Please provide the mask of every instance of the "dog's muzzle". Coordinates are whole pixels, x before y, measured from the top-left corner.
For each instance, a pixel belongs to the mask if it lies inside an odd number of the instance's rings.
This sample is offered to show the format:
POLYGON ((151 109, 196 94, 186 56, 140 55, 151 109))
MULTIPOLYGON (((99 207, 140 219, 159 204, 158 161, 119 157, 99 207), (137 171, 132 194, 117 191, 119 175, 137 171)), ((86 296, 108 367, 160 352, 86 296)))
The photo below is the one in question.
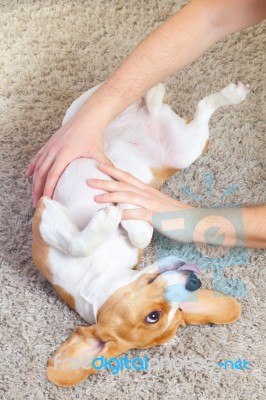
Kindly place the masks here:
POLYGON ((180 262, 170 265, 164 266, 161 270, 160 274, 163 274, 171 271, 174 272, 174 271, 179 272, 185 273, 187 276, 187 281, 185 285, 185 289, 189 291, 194 291, 199 289, 202 285, 202 284, 198 276, 201 272, 198 265, 194 264, 191 264, 180 261, 180 262))
POLYGON ((198 265, 194 264, 188 264, 184 263, 184 264, 177 268, 177 271, 181 271, 188 272, 188 276, 186 285, 185 286, 186 290, 190 291, 194 291, 199 289, 202 285, 202 284, 200 280, 197 275, 201 273, 200 272, 198 265))

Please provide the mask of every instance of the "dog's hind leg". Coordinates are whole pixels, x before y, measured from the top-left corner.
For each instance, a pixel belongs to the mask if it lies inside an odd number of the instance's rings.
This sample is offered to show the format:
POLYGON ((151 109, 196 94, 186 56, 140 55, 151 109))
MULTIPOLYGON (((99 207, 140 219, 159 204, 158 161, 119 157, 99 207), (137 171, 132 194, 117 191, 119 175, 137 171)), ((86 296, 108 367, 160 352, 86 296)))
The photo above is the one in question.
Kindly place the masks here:
POLYGON ((40 226, 40 234, 45 242, 63 252, 71 256, 78 257, 86 257, 93 253, 108 237, 116 231, 121 220, 121 210, 117 207, 113 206, 109 206, 96 212, 86 227, 81 232, 77 225, 66 208, 59 203, 44 196, 41 200, 44 202, 45 208, 42 215, 42 220, 40 226))
POLYGON ((237 104, 243 101, 249 92, 249 87, 240 82, 237 84, 231 83, 220 91, 216 93, 210 95, 202 99, 198 104, 195 115, 193 121, 200 122, 208 122, 212 114, 219 108, 223 106, 237 104))
POLYGON ((175 130, 169 130, 170 134, 171 146, 168 142, 168 149, 165 159, 165 164, 170 167, 181 169, 186 168, 192 164, 204 151, 208 143, 209 135, 209 121, 213 113, 220 107, 230 105, 237 104, 244 100, 249 91, 248 87, 241 83, 237 84, 231 83, 220 91, 204 98, 198 103, 195 115, 192 121, 184 126, 183 129, 179 129, 179 125, 175 130))

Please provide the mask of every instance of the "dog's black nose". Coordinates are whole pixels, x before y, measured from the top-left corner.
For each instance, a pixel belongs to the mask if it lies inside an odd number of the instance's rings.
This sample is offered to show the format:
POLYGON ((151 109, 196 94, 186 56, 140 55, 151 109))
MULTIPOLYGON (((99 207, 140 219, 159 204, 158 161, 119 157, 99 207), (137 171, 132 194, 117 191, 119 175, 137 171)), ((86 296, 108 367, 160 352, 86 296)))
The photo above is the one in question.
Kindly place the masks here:
POLYGON ((185 286, 186 290, 190 291, 194 291, 200 288, 202 284, 201 283, 201 282, 195 273, 193 273, 193 272, 189 274, 187 282, 185 286))

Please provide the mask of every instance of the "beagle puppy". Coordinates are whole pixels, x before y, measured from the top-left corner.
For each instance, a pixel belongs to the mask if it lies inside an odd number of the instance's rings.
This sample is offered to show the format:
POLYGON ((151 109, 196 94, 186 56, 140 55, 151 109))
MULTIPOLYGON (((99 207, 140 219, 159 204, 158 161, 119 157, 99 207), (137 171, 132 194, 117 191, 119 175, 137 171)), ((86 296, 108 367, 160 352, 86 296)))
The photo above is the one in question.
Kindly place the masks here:
MULTIPOLYGON (((47 376, 50 381, 60 386, 73 386, 97 371, 93 366, 73 368, 73 360, 85 356, 90 360, 102 356, 106 358, 116 357, 130 349, 144 349, 164 343, 172 337, 180 325, 209 323, 222 324, 234 322, 240 317, 241 311, 240 305, 234 298, 207 290, 200 289, 199 268, 181 261, 174 257, 167 258, 141 270, 134 269, 140 261, 141 250, 149 244, 153 233, 151 225, 144 221, 121 221, 121 209, 136 208, 129 204, 104 206, 94 201, 94 196, 102 191, 89 187, 86 182, 89 178, 112 179, 97 169, 97 161, 80 157, 69 164, 59 180, 52 199, 41 197, 34 215, 32 227, 33 231, 32 254, 35 265, 54 287, 64 301, 81 315, 89 325, 80 327, 61 345, 49 362, 47 376), (171 301, 164 296, 170 284, 175 286, 180 293, 179 300, 171 301), (60 357, 61 367, 57 365, 60 357)), ((199 102, 193 121, 188 123, 178 116, 169 105, 163 103, 165 89, 162 83, 149 90, 144 98, 130 106, 106 127, 104 152, 115 166, 130 173, 147 184, 158 186, 177 170, 190 166, 203 152, 208 142, 209 135, 208 122, 213 112, 222 106, 240 103, 250 90, 244 85, 231 83, 219 92, 206 97, 199 102)), ((63 125, 76 112, 98 87, 87 91, 71 104, 63 120, 63 125)))

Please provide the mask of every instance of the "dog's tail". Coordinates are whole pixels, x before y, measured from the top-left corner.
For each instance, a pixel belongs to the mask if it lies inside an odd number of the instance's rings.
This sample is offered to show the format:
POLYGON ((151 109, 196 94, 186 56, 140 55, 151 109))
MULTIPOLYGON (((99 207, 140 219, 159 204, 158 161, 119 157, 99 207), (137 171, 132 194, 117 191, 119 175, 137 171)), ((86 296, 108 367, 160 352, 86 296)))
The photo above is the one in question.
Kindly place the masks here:
POLYGON ((148 91, 145 97, 145 100, 149 113, 153 115, 156 115, 159 111, 163 102, 164 97, 165 93, 165 86, 163 83, 159 83, 148 91))

